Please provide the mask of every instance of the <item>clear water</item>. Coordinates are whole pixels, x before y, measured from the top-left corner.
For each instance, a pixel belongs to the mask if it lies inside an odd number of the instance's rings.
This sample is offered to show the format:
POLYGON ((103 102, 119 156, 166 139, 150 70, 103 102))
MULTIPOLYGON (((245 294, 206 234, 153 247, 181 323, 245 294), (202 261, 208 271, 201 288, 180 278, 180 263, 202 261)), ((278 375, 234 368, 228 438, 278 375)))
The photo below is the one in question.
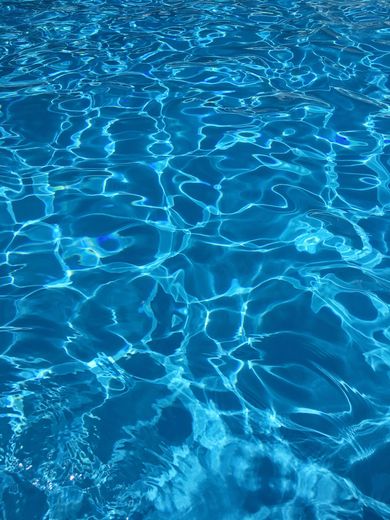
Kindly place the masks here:
POLYGON ((315 0, 54 0, 4 0, 0 2, 1 192, 0 206, 1 312, 0 517, 5 520, 125 520, 390 519, 390 219, 389 130, 390 5, 387 1, 315 0))

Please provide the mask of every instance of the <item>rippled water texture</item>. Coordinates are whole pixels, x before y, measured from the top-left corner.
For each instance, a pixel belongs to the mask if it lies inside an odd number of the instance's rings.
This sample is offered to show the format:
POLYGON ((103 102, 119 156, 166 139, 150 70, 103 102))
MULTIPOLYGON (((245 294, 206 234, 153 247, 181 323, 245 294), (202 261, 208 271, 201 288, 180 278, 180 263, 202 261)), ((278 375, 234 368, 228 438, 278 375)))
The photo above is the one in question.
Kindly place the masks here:
POLYGON ((390 5, 387 1, 295 0, 3 0, 0 5, 0 181, 0 337, 1 437, 0 462, 0 517, 5 520, 311 520, 390 519, 390 196, 389 179, 390 5))

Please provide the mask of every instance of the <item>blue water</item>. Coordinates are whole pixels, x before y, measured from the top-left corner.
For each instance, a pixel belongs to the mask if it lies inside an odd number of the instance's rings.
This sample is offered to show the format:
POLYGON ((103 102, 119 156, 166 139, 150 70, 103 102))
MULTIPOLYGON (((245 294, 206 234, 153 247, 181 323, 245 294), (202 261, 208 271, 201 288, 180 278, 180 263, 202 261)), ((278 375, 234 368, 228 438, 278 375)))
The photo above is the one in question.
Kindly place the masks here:
POLYGON ((390 3, 381 0, 4 0, 0 4, 0 321, 0 516, 2 520, 373 520, 390 518, 390 146, 390 3))

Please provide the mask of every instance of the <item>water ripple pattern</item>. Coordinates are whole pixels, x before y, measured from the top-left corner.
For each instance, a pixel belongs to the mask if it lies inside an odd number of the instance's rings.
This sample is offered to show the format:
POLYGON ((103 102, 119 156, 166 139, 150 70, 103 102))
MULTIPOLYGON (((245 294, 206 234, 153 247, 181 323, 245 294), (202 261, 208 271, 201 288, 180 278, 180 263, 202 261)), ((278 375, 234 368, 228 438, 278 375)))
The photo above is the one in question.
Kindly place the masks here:
POLYGON ((390 5, 386 0, 19 0, 2 0, 0 4, 0 440, 0 517, 5 520, 390 520, 390 146, 390 5))

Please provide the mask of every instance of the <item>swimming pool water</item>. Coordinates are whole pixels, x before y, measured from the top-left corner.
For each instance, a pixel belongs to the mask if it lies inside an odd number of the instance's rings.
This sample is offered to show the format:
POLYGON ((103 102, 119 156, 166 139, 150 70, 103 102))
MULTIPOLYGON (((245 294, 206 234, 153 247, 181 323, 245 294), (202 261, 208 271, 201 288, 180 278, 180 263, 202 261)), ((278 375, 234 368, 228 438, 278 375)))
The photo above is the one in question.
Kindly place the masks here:
POLYGON ((390 518, 390 219, 390 110, 390 6, 387 1, 299 0, 2 0, 0 4, 0 353, 0 517, 5 520, 211 520, 371 520, 390 518))

